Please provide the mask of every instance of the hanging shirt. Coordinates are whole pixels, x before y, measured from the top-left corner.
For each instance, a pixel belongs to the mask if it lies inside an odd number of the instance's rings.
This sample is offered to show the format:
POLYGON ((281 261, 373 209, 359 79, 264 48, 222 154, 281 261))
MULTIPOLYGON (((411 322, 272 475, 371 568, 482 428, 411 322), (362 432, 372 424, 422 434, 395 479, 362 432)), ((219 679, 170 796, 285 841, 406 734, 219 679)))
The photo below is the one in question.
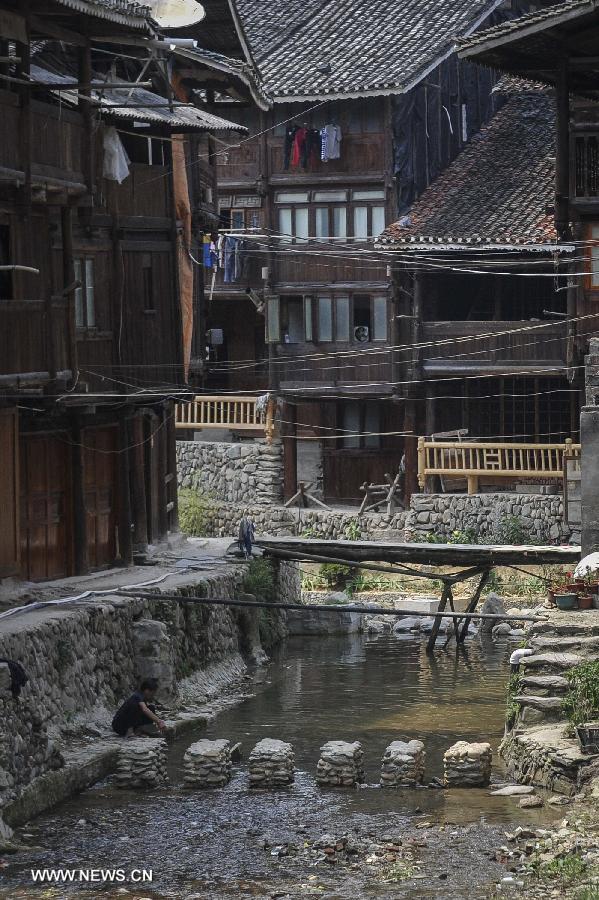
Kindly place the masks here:
POLYGON ((298 130, 297 126, 293 125, 287 127, 285 136, 284 149, 284 169, 288 170, 289 168, 292 151, 296 134, 298 130))
POLYGON ((203 263, 204 267, 208 268, 212 268, 212 261, 210 249, 211 249, 211 240, 210 235, 204 233, 203 240, 203 263))
POLYGON ((299 166, 305 151, 305 146, 307 134, 307 129, 302 127, 297 129, 294 139, 291 157, 291 165, 295 167, 299 166))
POLYGON ((322 142, 321 157, 323 161, 340 158, 340 149, 342 137, 341 128, 337 125, 331 123, 324 126, 320 133, 322 142))

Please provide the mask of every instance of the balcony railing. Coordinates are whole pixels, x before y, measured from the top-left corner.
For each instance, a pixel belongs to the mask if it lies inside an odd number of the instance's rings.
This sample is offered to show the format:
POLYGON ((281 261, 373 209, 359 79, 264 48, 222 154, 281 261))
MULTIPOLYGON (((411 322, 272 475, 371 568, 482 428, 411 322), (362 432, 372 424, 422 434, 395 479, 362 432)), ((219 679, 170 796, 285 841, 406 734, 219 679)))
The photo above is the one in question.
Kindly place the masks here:
POLYGON ((274 422, 274 404, 269 402, 265 415, 258 411, 257 397, 239 397, 228 395, 210 395, 206 396, 195 396, 191 402, 176 404, 176 429, 198 430, 218 428, 239 432, 255 432, 265 436, 269 442, 272 438, 274 422))
POLYGON ((562 480, 565 454, 571 457, 580 456, 580 446, 568 439, 562 444, 550 444, 447 442, 428 441, 421 437, 418 443, 418 475, 420 487, 424 490, 428 485, 427 479, 433 476, 466 478, 469 494, 478 493, 479 478, 486 476, 509 479, 562 480))

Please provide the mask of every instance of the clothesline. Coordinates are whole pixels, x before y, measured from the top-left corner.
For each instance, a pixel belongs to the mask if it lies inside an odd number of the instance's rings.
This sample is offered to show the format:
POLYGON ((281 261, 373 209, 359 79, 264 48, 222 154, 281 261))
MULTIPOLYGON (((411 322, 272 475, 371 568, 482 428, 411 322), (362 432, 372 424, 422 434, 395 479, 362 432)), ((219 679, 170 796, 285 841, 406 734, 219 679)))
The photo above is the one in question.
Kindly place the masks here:
POLYGON ((248 276, 247 268, 249 264, 249 257, 243 240, 225 232, 220 231, 217 241, 213 240, 211 234, 205 234, 203 238, 203 254, 202 258, 204 267, 215 272, 220 269, 224 270, 223 283, 232 283, 237 282, 248 276))
POLYGON ((305 126, 289 125, 286 130, 284 148, 284 169, 287 170, 291 167, 314 168, 321 161, 325 162, 340 158, 342 135, 341 128, 333 123, 328 123, 322 129, 310 128, 305 126))

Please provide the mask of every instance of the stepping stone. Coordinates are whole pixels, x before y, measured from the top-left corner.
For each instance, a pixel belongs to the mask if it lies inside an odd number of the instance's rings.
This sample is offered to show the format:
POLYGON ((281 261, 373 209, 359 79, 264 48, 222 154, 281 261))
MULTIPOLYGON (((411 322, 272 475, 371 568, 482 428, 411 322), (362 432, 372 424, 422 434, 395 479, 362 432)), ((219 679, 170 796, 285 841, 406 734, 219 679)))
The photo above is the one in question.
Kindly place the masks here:
POLYGON ((134 788, 153 788, 161 786, 167 780, 166 765, 166 758, 167 744, 163 739, 143 738, 132 738, 124 741, 119 753, 116 770, 116 781, 117 787, 125 789, 134 788))
POLYGON ((216 740, 203 739, 192 744, 185 752, 183 764, 184 772, 184 783, 186 787, 206 788, 211 787, 221 787, 228 783, 231 777, 231 757, 230 742, 224 739, 216 740))
POLYGON ((284 741, 273 739, 263 739, 253 749, 248 760, 250 787, 264 787, 269 788, 289 785, 294 780, 295 762, 295 757, 292 745, 284 741))
POLYGON ((491 745, 485 742, 479 743, 470 743, 460 740, 445 752, 443 761, 444 767, 444 783, 446 787, 474 787, 486 786, 490 783, 492 755, 491 745))
POLYGON ((490 793, 491 796, 512 796, 529 795, 535 792, 533 786, 525 785, 509 785, 496 790, 495 790, 490 793))
POLYGON ((320 786, 340 786, 351 787, 364 781, 363 758, 362 745, 358 742, 330 741, 321 747, 321 756, 317 764, 316 781, 320 786))
POLYGON ((385 787, 412 786, 422 782, 424 773, 425 761, 425 755, 424 744, 416 739, 408 742, 398 741, 392 742, 386 749, 382 759, 381 786, 385 787))

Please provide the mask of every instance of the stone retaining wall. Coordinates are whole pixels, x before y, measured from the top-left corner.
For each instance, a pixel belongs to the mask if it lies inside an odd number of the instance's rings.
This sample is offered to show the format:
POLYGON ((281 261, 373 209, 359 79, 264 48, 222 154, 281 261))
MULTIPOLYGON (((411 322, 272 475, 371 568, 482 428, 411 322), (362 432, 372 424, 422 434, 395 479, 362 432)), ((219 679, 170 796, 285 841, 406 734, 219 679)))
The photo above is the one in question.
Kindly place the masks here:
POLYGON ((481 538, 491 539, 501 532, 502 524, 511 517, 516 517, 521 524, 535 541, 553 544, 572 542, 577 543, 580 536, 573 533, 563 519, 564 511, 562 495, 548 495, 505 493, 474 494, 473 495, 453 494, 412 495, 410 512, 406 521, 406 531, 410 540, 417 541, 425 540, 430 533, 442 538, 452 537, 453 532, 471 529, 481 538))
POLYGON ((237 504, 249 504, 261 506, 280 503, 282 499, 283 483, 283 463, 281 442, 276 441, 269 445, 262 438, 250 442, 236 443, 189 441, 177 441, 177 460, 178 484, 180 488, 191 488, 208 497, 214 498, 221 502, 237 504))
MULTIPOLYGON (((274 643, 286 634, 284 613, 271 611, 266 632, 258 610, 179 603, 162 598, 157 591, 155 599, 139 599, 109 595, 75 607, 50 608, 27 611, 2 620, 0 627, 0 656, 21 662, 30 679, 19 700, 13 699, 4 676, 0 684, 0 820, 3 808, 14 802, 33 779, 63 765, 60 748, 69 732, 76 734, 80 726, 94 727, 100 736, 110 724, 111 716, 118 704, 130 694, 144 669, 143 649, 147 642, 139 640, 139 623, 154 626, 164 646, 162 664, 167 666, 170 659, 176 681, 183 681, 183 698, 186 684, 199 674, 220 664, 238 674, 246 669, 239 653, 256 652, 256 641, 274 643)), ((165 592, 230 599, 241 593, 242 571, 238 569, 206 577, 198 576, 184 586, 170 589, 168 580, 160 586, 165 592)), ((278 598, 299 600, 299 577, 295 563, 280 563, 278 575, 278 598)))
MULTIPOLYGON (((345 513, 332 510, 286 508, 282 506, 272 506, 267 508, 257 505, 251 505, 247 508, 256 525, 257 534, 280 536, 303 534, 308 537, 331 539, 351 538, 397 540, 402 540, 406 512, 400 512, 391 516, 373 513, 358 518, 357 511, 345 513)), ((241 513, 239 504, 219 503, 208 505, 204 513, 206 522, 206 536, 217 537, 236 536, 241 513)))

